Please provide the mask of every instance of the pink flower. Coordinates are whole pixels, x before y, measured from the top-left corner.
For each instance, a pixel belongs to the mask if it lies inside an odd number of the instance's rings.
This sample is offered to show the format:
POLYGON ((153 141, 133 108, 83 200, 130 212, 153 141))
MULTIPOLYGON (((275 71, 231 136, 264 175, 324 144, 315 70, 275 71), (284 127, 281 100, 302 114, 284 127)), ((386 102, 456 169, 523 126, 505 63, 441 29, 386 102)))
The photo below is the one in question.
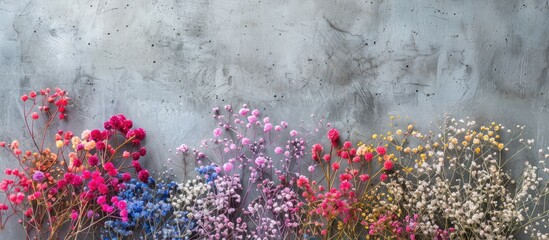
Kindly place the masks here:
POLYGON ((88 164, 93 167, 93 166, 97 166, 99 163, 99 158, 95 155, 93 155, 89 157, 88 160, 88 164))
POLYGON ((328 139, 331 141, 332 145, 332 146, 336 147, 338 145, 337 143, 339 139, 339 133, 337 129, 334 128, 330 130, 327 135, 328 139))
POLYGON ((264 125, 264 132, 268 132, 271 131, 273 126, 271 125, 273 124, 267 123, 264 125))
POLYGON ((259 157, 255 159, 255 163, 260 166, 261 166, 266 163, 267 160, 263 157, 259 157))
POLYGON ((344 159, 349 159, 350 157, 348 152, 347 151, 344 151, 340 152, 340 157, 344 159))
POLYGON ((105 196, 99 196, 97 199, 97 203, 101 205, 106 204, 107 199, 106 198, 105 196))
POLYGON ((333 170, 336 171, 340 168, 340 166, 339 162, 334 162, 332 165, 333 170))
POLYGON ((314 144, 312 147, 312 159, 316 161, 319 161, 320 159, 320 154, 323 150, 323 149, 322 145, 318 144, 314 144))
POLYGON ((384 170, 388 171, 392 169, 393 167, 393 162, 390 160, 388 160, 384 162, 384 170))
POLYGON ((8 210, 8 206, 5 204, 0 204, 0 211, 4 211, 8 210))
POLYGON ((349 181, 343 181, 345 182, 341 182, 340 185, 340 189, 343 191, 347 191, 351 189, 352 185, 349 181))
POLYGON ((230 171, 234 168, 233 167, 232 163, 228 162, 229 163, 225 163, 223 166, 224 171, 228 173, 228 172, 232 172, 230 171))
POLYGON ((242 145, 246 145, 250 144, 250 139, 246 138, 243 138, 242 141, 242 145))
POLYGON ((370 162, 373 158, 374 157, 373 153, 369 152, 368 152, 366 153, 365 153, 364 157, 367 162, 370 162))
POLYGON ((250 110, 246 108, 242 108, 239 110, 239 114, 243 116, 247 115, 247 114, 249 111, 250 110))
POLYGON ((282 130, 281 126, 277 125, 274 127, 275 131, 281 131, 282 130))
POLYGON ((376 149, 376 151, 379 155, 384 156, 382 155, 386 154, 386 148, 383 146, 378 146, 376 149))
POLYGON ((314 172, 315 171, 315 167, 313 166, 309 166, 308 169, 309 172, 314 172))
POLYGON ((275 153, 279 155, 283 153, 283 149, 280 147, 276 147, 274 150, 275 153))
POLYGON ((222 134, 222 129, 220 128, 216 128, 213 132, 214 137, 220 137, 222 134))
POLYGON ((247 118, 249 123, 254 124, 256 121, 257 123, 257 118, 256 117, 252 115, 253 116, 248 116, 247 118))
POLYGON ((346 181, 350 181, 353 177, 351 174, 343 173, 345 174, 341 174, 339 177, 340 181, 342 182, 346 181))
POLYGON ((368 181, 370 178, 371 177, 367 174, 363 174, 359 176, 360 180, 364 182, 364 181, 368 181))
POLYGON ((122 155, 123 158, 126 159, 130 157, 130 152, 126 151, 124 151, 122 155))
POLYGON ((381 173, 380 180, 383 181, 387 180, 388 177, 387 174, 383 173, 382 175, 381 173))
POLYGON ((309 180, 304 176, 302 175, 298 178, 297 182, 297 186, 299 187, 303 187, 309 184, 309 180))
POLYGON ((297 131, 293 130, 291 130, 290 133, 291 136, 294 137, 297 135, 297 131))
POLYGON ((254 109, 252 112, 252 115, 257 117, 258 115, 259 117, 260 111, 258 109, 254 109))
POLYGON ((74 221, 76 221, 78 218, 78 212, 74 210, 71 212, 70 218, 74 221))
POLYGON ((31 116, 31 118, 35 120, 39 118, 39 114, 37 112, 33 112, 31 116))
POLYGON ((323 157, 323 159, 327 162, 329 162, 331 159, 331 155, 329 154, 325 154, 323 157))
POLYGON ((346 141, 343 146, 345 147, 343 148, 351 148, 352 147, 352 143, 350 141, 346 141))

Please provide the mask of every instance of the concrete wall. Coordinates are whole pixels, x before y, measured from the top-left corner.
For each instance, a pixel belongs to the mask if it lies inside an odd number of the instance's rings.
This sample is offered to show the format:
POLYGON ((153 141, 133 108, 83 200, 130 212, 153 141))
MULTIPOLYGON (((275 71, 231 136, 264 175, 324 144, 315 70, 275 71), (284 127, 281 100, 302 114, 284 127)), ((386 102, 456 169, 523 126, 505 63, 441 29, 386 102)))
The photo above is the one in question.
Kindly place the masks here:
MULTIPOLYGON (((211 107, 230 103, 237 105, 246 102, 262 108, 274 119, 286 118, 291 122, 308 118, 310 114, 324 115, 338 126, 350 131, 354 139, 369 135, 373 129, 386 127, 389 114, 408 116, 420 125, 441 117, 443 112, 452 112, 458 117, 470 116, 482 122, 495 120, 509 124, 526 124, 531 136, 542 145, 547 145, 549 108, 549 0, 487 1, 470 0, 456 1, 338 1, 332 0, 268 1, 191 0, 77 1, 2 0, 0 7, 0 139, 7 140, 21 136, 22 127, 19 95, 28 90, 57 86, 67 89, 74 98, 69 124, 75 132, 101 125, 111 114, 124 113, 138 125, 148 130, 149 166, 158 167, 174 156, 169 150, 183 143, 198 145, 198 139, 211 133, 211 107)), ((18 235, 19 227, 1 232, 2 238, 18 235)), ((3 153, 0 168, 13 165, 3 153)))

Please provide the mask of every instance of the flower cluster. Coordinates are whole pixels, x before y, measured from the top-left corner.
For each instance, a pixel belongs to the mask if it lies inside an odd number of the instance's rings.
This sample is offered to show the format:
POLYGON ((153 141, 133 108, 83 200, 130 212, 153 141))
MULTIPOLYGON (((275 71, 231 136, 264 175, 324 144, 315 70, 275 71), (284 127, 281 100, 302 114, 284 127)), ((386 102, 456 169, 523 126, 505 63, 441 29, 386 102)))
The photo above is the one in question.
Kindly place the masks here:
POLYGON ((476 121, 456 120, 448 116, 445 122, 434 131, 421 132, 411 125, 381 134, 377 133, 363 142, 352 142, 335 127, 321 119, 310 125, 291 125, 284 121, 276 122, 245 103, 237 110, 230 105, 212 109, 215 122, 211 138, 201 140, 199 147, 192 148, 184 144, 176 148, 185 166, 192 165, 197 173, 195 177, 179 183, 172 171, 163 171, 158 179, 140 165, 148 150, 143 145, 147 133, 123 115, 114 115, 99 128, 83 131, 78 137, 70 131, 59 130, 49 134, 57 121, 65 119, 70 99, 65 91, 44 89, 22 95, 24 121, 30 140, 23 145, 17 140, 0 144, 21 165, 17 168, 4 170, 6 177, 0 181, 0 192, 6 195, 0 205, 0 228, 13 217, 19 218, 29 238, 49 238, 77 239, 99 231, 102 239, 399 239, 508 239, 520 233, 535 239, 548 239, 548 169, 545 164, 546 150, 539 150, 540 161, 527 154, 534 144, 534 140, 523 139, 524 125, 509 129, 497 123, 477 127, 476 121), (507 170, 517 165, 522 167, 519 173, 507 170))
POLYGON ((18 140, 13 140, 10 144, 0 143, 17 161, 21 167, 13 169, 5 169, 6 178, 0 181, 0 191, 6 195, 6 200, 0 204, 0 225, 2 229, 10 218, 17 217, 25 229, 29 238, 75 238, 94 231, 99 221, 110 217, 117 218, 126 223, 129 219, 127 201, 115 198, 137 174, 149 176, 147 170, 142 169, 138 159, 146 154, 146 149, 140 146, 140 141, 144 139, 146 132, 142 129, 132 129, 133 123, 122 115, 114 116, 104 124, 104 129, 84 130, 80 136, 76 136, 70 131, 59 130, 51 134, 51 129, 61 120, 66 119, 66 112, 70 99, 65 91, 57 88, 53 93, 49 88, 35 92, 30 92, 21 97, 23 104, 23 121, 31 140, 25 145, 32 145, 28 150, 24 150, 20 145, 18 140), (129 156, 133 156, 132 165, 135 171, 125 172, 125 163, 129 156), (52 146, 48 146, 48 138, 53 135, 52 146))
POLYGON ((130 236, 141 236, 146 238, 163 239, 184 239, 184 230, 188 228, 192 229, 192 223, 188 221, 183 221, 173 214, 173 207, 170 201, 173 192, 177 191, 177 184, 173 181, 157 181, 150 176, 147 182, 143 182, 133 179, 126 183, 125 189, 113 197, 113 201, 119 204, 123 203, 127 212, 126 219, 110 219, 105 222, 102 231, 102 239, 118 239, 130 236))

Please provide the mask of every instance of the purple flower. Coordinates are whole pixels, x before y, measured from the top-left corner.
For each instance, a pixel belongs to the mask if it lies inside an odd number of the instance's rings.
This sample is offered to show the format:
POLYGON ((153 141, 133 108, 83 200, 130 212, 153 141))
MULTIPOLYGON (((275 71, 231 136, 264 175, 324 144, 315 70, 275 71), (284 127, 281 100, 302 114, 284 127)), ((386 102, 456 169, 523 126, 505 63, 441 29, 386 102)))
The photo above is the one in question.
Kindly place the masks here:
POLYGON ((33 180, 34 180, 38 182, 42 182, 45 178, 45 176, 43 172, 39 171, 35 171, 35 173, 33 175, 33 180))

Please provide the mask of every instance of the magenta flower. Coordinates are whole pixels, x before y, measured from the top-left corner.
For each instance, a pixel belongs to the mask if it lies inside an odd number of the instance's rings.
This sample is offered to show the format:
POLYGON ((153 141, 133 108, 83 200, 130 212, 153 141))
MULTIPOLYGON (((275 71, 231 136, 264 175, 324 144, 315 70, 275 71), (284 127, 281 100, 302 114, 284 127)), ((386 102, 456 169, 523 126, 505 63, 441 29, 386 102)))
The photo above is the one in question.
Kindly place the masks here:
POLYGON ((232 163, 225 163, 223 166, 224 171, 228 173, 229 172, 231 171, 233 167, 232 163))

